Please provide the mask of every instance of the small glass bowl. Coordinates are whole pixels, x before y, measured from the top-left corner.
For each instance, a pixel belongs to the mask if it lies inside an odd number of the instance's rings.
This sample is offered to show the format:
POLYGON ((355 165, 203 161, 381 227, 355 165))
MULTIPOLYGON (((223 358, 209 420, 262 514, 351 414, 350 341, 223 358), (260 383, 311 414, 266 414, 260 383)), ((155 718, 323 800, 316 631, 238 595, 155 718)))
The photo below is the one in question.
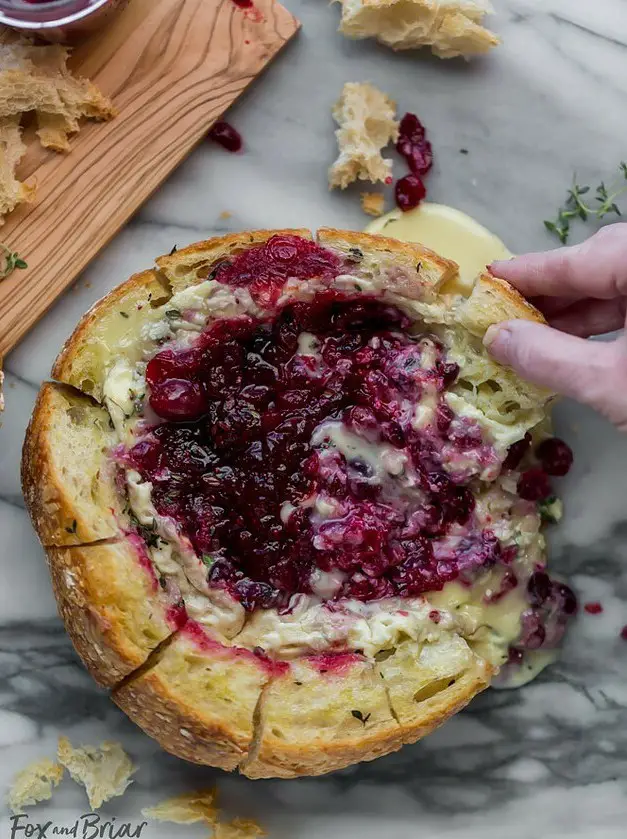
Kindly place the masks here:
POLYGON ((0 0, 0 23, 52 42, 73 42, 105 25, 114 13, 127 4, 128 0, 39 0, 35 2, 24 0, 0 0))

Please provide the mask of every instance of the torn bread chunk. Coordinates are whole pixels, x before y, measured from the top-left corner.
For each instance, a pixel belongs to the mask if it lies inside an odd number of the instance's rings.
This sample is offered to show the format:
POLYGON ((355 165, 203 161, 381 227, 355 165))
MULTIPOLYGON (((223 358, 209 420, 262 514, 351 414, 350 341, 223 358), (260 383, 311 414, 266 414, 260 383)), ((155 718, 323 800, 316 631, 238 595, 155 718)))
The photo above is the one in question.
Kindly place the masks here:
POLYGON ((64 772, 64 767, 48 758, 44 758, 33 762, 17 773, 8 793, 8 806, 13 813, 21 813, 25 807, 32 806, 42 801, 49 800, 52 796, 53 790, 61 782, 64 772))
POLYGON ((365 192, 361 194, 361 202, 362 210, 367 214, 376 217, 381 216, 385 210, 385 196, 381 193, 365 192))
POLYGON ((340 154, 329 170, 329 188, 339 187, 343 189, 358 179, 373 182, 386 182, 392 176, 392 161, 382 157, 381 151, 389 142, 397 140, 399 123, 395 118, 395 103, 385 94, 369 83, 357 83, 347 82, 344 86, 340 97, 333 109, 333 117, 339 127, 336 134, 340 154))
POLYGON ((413 49, 428 47, 440 58, 451 58, 461 56, 468 58, 485 53, 500 43, 498 37, 482 25, 484 17, 493 11, 490 0, 336 0, 342 4, 342 15, 339 31, 348 37, 356 39, 374 38, 395 50, 413 49))
POLYGON ((15 172, 18 164, 27 149, 22 141, 19 115, 12 115, 0 118, 0 225, 3 224, 3 217, 21 203, 33 200, 35 188, 21 182, 16 176, 15 172))
POLYGON ((194 791, 161 801, 153 807, 142 809, 142 815, 149 819, 164 822, 187 825, 202 822, 212 825, 216 823, 218 810, 216 806, 217 790, 214 788, 209 790, 194 791))
POLYGON ((57 757, 59 761, 68 771, 75 782, 85 787, 91 808, 95 810, 112 798, 123 794, 131 782, 131 776, 137 769, 118 742, 105 741, 98 747, 88 745, 74 748, 69 740, 63 736, 59 738, 57 757))
POLYGON ((255 839, 268 834, 256 821, 250 819, 236 818, 229 822, 218 822, 214 827, 214 839, 255 839))
POLYGON ((16 168, 25 151, 21 136, 20 120, 25 113, 34 112, 37 118, 39 140, 44 147, 60 152, 70 152, 69 136, 79 131, 81 118, 108 120, 115 116, 116 111, 112 103, 91 81, 73 76, 67 68, 69 52, 66 47, 58 45, 38 45, 5 29, 0 35, 0 225, 4 216, 21 203, 33 200, 35 188, 20 181, 16 176, 16 168))

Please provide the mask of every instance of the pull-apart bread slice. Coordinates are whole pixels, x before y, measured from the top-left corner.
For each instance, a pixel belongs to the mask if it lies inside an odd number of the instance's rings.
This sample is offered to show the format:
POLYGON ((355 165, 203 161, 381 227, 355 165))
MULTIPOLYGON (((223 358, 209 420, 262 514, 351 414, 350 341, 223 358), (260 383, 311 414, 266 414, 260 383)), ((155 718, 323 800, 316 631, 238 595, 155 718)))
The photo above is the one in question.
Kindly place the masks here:
POLYGON ((491 360, 481 342, 487 327, 507 316, 541 320, 541 315, 504 282, 482 274, 470 292, 460 284, 457 265, 420 246, 363 234, 323 228, 315 239, 308 230, 256 231, 202 242, 158 259, 156 268, 134 276, 94 306, 67 341, 37 402, 24 447, 23 484, 29 511, 47 554, 59 607, 76 648, 97 681, 112 688, 114 701, 166 749, 184 758, 259 777, 288 777, 326 772, 385 754, 432 731, 503 671, 529 666, 529 656, 556 648, 573 607, 571 592, 547 575, 540 514, 546 491, 535 491, 529 476, 540 472, 534 446, 546 436, 546 394, 491 360))

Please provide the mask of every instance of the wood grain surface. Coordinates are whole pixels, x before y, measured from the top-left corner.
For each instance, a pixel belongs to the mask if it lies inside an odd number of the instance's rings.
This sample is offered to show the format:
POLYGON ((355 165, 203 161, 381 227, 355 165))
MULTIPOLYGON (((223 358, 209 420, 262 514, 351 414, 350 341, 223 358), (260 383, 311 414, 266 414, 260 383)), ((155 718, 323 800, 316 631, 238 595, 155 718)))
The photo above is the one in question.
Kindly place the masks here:
POLYGON ((300 27, 298 21, 274 0, 255 0, 254 9, 242 9, 230 0, 133 0, 107 29, 79 47, 70 62, 73 71, 92 79, 114 102, 120 114, 108 124, 85 123, 73 141, 70 155, 51 153, 32 141, 17 174, 37 186, 36 203, 17 208, 0 230, 0 238, 27 260, 29 268, 15 272, 0 284, 0 357, 9 351, 157 187, 205 135, 211 125, 245 89, 300 27))

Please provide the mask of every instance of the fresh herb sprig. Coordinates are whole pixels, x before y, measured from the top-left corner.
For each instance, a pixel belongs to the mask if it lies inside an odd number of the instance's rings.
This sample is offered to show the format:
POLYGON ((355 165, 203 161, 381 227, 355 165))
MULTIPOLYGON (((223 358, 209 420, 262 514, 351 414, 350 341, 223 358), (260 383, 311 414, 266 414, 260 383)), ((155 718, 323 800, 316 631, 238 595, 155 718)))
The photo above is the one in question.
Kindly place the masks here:
POLYGON ((5 245, 0 242, 0 249, 1 257, 4 261, 0 268, 0 280, 4 279, 10 275, 15 269, 25 269, 28 267, 27 263, 18 253, 13 251, 5 245))
POLYGON ((585 222, 591 217, 599 220, 611 214, 621 216, 621 210, 616 202, 619 197, 627 191, 627 163, 620 161, 619 168, 621 175, 608 187, 603 181, 597 186, 593 198, 584 200, 584 196, 588 195, 591 189, 589 185, 580 186, 574 175, 572 188, 568 190, 566 201, 559 209, 555 221, 545 220, 544 225, 549 232, 557 236, 562 244, 566 244, 569 236, 571 221, 578 218, 585 222), (585 203, 590 200, 597 203, 585 203))

